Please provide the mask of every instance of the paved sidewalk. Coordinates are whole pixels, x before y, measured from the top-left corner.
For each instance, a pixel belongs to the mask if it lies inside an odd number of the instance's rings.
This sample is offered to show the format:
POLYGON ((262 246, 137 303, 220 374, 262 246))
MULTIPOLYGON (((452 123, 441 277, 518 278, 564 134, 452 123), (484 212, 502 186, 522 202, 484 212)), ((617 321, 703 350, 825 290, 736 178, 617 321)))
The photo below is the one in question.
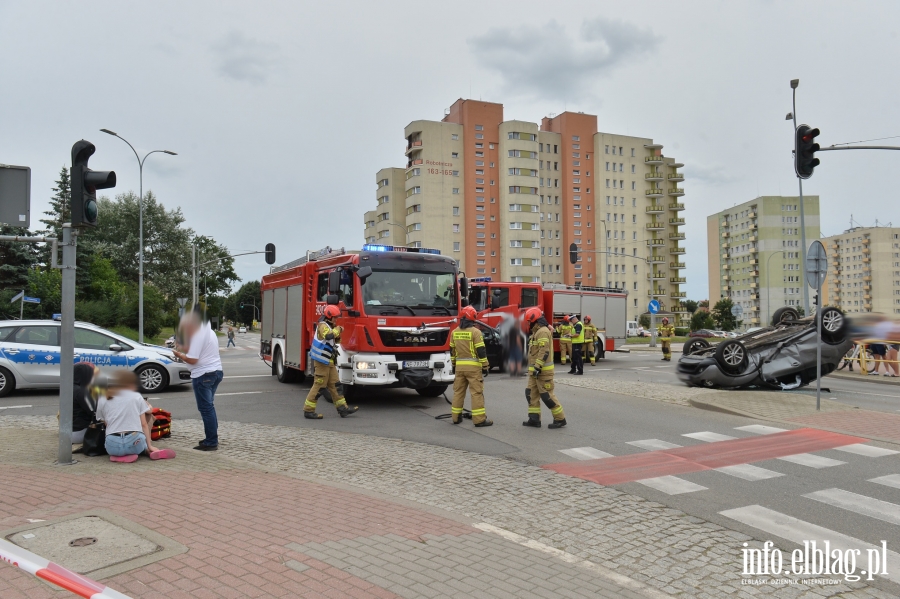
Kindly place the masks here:
POLYGON ((689 400, 691 406, 778 422, 811 426, 815 428, 852 435, 860 435, 871 439, 900 444, 900 415, 862 409, 826 399, 821 399, 821 410, 816 411, 816 401, 814 396, 777 391, 724 391, 695 396, 689 400))
MULTIPOLYGON (((30 519, 48 521, 103 508, 185 546, 188 552, 104 578, 102 582, 133 597, 199 598, 242 597, 498 597, 502 598, 677 597, 692 598, 776 596, 783 597, 890 597, 889 593, 858 583, 810 587, 800 584, 774 588, 741 585, 741 548, 749 537, 626 493, 517 462, 440 447, 361 435, 222 422, 220 452, 200 453, 187 449, 203 431, 199 420, 177 420, 171 445, 180 453, 174 461, 154 462, 144 459, 130 465, 110 463, 107 458, 83 458, 77 466, 52 466, 56 442, 54 417, 1 417, 0 427, 0 531, 22 527, 30 519)), ((0 563, 0 596, 5 599, 61 597, 45 584, 0 563)))

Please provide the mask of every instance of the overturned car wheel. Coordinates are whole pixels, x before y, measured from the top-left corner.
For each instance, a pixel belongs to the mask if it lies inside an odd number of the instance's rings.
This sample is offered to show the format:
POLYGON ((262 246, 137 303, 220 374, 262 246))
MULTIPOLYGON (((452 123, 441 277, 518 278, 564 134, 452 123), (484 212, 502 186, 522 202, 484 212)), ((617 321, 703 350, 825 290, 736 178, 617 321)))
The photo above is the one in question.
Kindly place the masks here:
POLYGON ((841 310, 833 307, 827 307, 822 310, 821 319, 822 317, 822 337, 827 343, 836 345, 844 342, 847 337, 847 320, 841 310))
POLYGON ((700 350, 708 348, 710 346, 709 342, 702 338, 694 338, 686 342, 683 347, 682 355, 689 355, 695 353, 700 350))
POLYGON ((772 326, 776 326, 782 323, 793 322, 800 319, 800 315, 798 311, 791 307, 782 307, 775 311, 772 317, 772 326))
POLYGON ((740 341, 732 339, 723 342, 716 346, 715 358, 721 369, 728 374, 740 374, 746 366, 749 360, 747 348, 740 341))

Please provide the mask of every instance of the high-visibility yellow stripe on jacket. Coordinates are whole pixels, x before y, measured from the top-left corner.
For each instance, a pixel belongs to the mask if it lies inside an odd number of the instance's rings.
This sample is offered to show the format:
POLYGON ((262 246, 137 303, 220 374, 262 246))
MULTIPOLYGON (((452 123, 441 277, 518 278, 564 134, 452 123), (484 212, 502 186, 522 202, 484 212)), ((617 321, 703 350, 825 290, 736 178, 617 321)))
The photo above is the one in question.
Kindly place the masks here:
POLYGON ((542 372, 552 371, 554 368, 552 333, 548 327, 539 327, 532 333, 529 343, 529 353, 528 358, 529 372, 533 373, 536 366, 542 369, 542 372))
POLYGON ((464 329, 459 328, 452 332, 450 345, 451 351, 451 362, 457 367, 473 366, 482 369, 488 368, 488 363, 485 344, 481 333, 476 327, 468 327, 464 329))

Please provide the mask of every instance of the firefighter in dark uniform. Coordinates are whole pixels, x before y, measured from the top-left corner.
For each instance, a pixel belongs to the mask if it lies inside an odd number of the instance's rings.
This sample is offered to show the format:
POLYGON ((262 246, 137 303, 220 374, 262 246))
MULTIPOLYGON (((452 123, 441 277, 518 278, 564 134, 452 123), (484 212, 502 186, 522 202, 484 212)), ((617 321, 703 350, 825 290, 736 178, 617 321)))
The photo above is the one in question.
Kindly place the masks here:
POLYGON ((581 323, 576 315, 569 316, 570 335, 572 343, 572 367, 568 374, 583 375, 583 355, 582 355, 585 336, 584 335, 584 325, 581 323))
POLYGON ((483 390, 483 378, 488 375, 488 360, 482 333, 474 324, 478 314, 472 306, 466 306, 460 312, 461 319, 459 327, 452 332, 450 341, 451 359, 455 374, 454 385, 454 392, 451 410, 451 422, 458 425, 461 421, 467 389, 471 391, 471 410, 472 420, 475 427, 489 427, 494 423, 486 418, 483 390))
POLYGON ((674 326, 670 325, 668 317, 663 317, 662 322, 657 328, 657 332, 659 336, 662 348, 663 357, 662 361, 671 361, 671 338, 675 335, 675 330, 674 326))
POLYGON ((351 415, 358 410, 358 406, 349 406, 339 389, 339 377, 336 363, 342 328, 335 325, 335 320, 340 314, 340 309, 332 304, 324 307, 323 315, 318 324, 313 338, 310 356, 314 363, 314 382, 306 398, 304 406, 304 417, 310 419, 322 419, 322 414, 316 413, 317 397, 321 390, 326 389, 339 413, 342 418, 351 415))
POLYGON ((554 363, 553 338, 551 329, 541 310, 535 307, 527 310, 524 317, 525 326, 529 328, 528 382, 526 392, 526 397, 528 404, 528 420, 524 421, 523 425, 537 428, 541 428, 541 401, 551 410, 553 421, 547 428, 556 429, 566 426, 566 418, 562 407, 554 393, 554 363))

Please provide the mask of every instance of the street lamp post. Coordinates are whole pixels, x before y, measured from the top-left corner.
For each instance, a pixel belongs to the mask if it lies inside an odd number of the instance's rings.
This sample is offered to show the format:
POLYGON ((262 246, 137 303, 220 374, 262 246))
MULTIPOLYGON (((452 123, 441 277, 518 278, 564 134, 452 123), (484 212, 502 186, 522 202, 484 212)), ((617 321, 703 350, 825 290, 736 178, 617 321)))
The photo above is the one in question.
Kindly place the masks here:
POLYGON ((406 236, 406 245, 409 246, 409 233, 408 229, 404 226, 397 223, 389 222, 385 224, 387 224, 391 226, 396 226, 404 230, 404 232, 406 236))
POLYGON ((169 150, 156 150, 149 152, 141 158, 133 146, 126 140, 114 132, 108 129, 101 129, 100 131, 116 137, 127 143, 134 153, 139 163, 139 272, 139 331, 138 329, 139 342, 143 343, 144 339, 143 294, 143 203, 142 180, 142 171, 144 163, 149 155, 155 153, 165 153, 171 155, 178 155, 174 152, 169 150))
POLYGON ((777 254, 785 254, 784 250, 778 250, 771 253, 768 257, 766 261, 766 270, 767 300, 767 309, 766 313, 767 315, 766 322, 769 322, 771 316, 770 293, 770 274, 769 263, 772 257, 777 254))

